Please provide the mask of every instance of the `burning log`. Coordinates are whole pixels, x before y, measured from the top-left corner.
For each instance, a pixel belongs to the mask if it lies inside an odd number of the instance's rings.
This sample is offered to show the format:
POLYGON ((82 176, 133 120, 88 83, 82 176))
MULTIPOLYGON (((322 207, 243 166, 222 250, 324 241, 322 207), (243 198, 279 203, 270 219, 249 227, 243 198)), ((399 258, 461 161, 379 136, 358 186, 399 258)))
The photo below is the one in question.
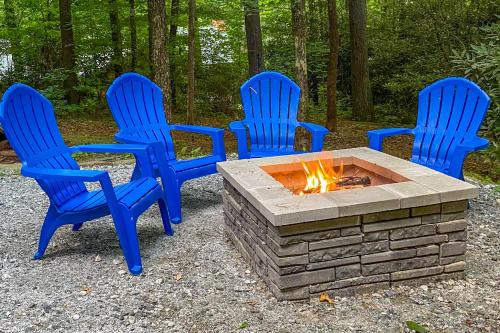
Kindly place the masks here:
POLYGON ((352 176, 348 176, 350 177, 345 177, 341 178, 336 182, 337 186, 355 186, 357 185, 368 186, 372 183, 369 176, 360 177, 352 176))

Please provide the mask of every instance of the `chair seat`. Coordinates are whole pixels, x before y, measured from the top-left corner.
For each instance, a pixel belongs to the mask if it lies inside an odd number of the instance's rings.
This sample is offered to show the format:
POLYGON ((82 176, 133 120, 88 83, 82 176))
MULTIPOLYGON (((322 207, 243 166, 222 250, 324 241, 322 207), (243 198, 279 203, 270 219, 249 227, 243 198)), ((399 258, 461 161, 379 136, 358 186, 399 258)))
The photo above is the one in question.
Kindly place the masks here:
MULTIPOLYGON (((125 184, 119 185, 114 188, 118 202, 124 205, 130 209, 159 186, 158 182, 152 178, 140 178, 125 184)), ((78 212, 98 208, 103 206, 107 206, 107 202, 102 190, 97 190, 95 191, 83 193, 73 198, 62 206, 60 209, 65 212, 78 212)))
POLYGON ((216 156, 210 155, 212 156, 208 156, 187 160, 178 160, 169 162, 169 166, 170 164, 176 172, 180 172, 209 165, 211 165, 224 160, 220 156, 216 156))

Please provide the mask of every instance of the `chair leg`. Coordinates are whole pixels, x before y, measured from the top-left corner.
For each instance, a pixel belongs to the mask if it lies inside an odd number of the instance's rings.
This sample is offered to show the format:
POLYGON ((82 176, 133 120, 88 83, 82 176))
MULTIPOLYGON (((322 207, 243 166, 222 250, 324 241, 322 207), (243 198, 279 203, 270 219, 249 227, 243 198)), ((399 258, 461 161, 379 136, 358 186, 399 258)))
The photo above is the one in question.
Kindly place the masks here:
POLYGON ((168 210, 164 198, 159 198, 158 203, 164 228, 165 233, 170 236, 172 236, 174 232, 171 226, 170 221, 168 210))
POLYGON ((142 264, 140 254, 139 243, 137 235, 136 224, 136 220, 132 217, 128 211, 122 212, 123 220, 119 221, 115 221, 115 227, 118 234, 119 239, 122 250, 129 270, 131 274, 135 275, 139 275, 142 271, 142 264))
POLYGON ((175 224, 179 224, 182 222, 181 213, 181 200, 180 187, 177 181, 174 177, 168 177, 168 184, 164 190, 169 193, 165 194, 166 199, 171 223, 175 224))
POLYGON ((72 228, 73 231, 79 231, 83 225, 83 223, 77 223, 79 224, 74 224, 72 228))
POLYGON ((33 258, 36 260, 40 260, 43 256, 50 240, 59 226, 61 226, 57 222, 57 214, 51 205, 48 212, 41 229, 40 233, 40 237, 39 241, 38 248, 33 258))

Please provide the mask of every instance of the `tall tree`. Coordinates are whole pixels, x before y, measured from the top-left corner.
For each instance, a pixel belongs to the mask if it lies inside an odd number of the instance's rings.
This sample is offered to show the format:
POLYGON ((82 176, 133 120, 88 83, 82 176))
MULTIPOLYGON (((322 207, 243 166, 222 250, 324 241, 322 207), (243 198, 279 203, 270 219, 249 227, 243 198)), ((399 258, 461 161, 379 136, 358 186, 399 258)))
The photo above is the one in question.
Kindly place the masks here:
POLYGON ((169 56, 167 51, 166 18, 166 8, 164 0, 148 0, 149 30, 150 34, 149 39, 151 44, 150 47, 150 56, 153 75, 153 80, 158 84, 162 91, 163 95, 163 105, 169 118, 171 115, 171 111, 169 107, 168 99, 170 95, 169 61, 169 56))
POLYGON ((171 3, 170 28, 169 32, 170 56, 171 61, 170 63, 171 85, 171 97, 169 101, 173 112, 177 109, 175 80, 176 66, 174 59, 176 47, 176 41, 178 28, 179 6, 180 8, 179 0, 172 0, 171 3))
POLYGON ((259 73, 265 69, 264 62, 264 56, 262 38, 260 16, 258 0, 243 0, 244 11, 245 15, 245 27, 247 44, 249 69, 249 75, 252 76, 259 73))
POLYGON ((307 116, 309 94, 307 74, 306 40, 307 36, 307 28, 305 10, 305 0, 291 0, 292 20, 292 26, 295 44, 295 67, 297 83, 301 89, 301 104, 300 104, 298 117, 299 121, 305 120, 307 116))
POLYGON ((5 25, 7 28, 7 33, 9 38, 9 42, 10 46, 9 51, 12 57, 12 61, 15 69, 15 65, 19 63, 20 59, 19 52, 20 44, 19 35, 17 31, 18 26, 16 16, 15 5, 14 0, 4 0, 4 5, 5 25))
POLYGON ((135 4, 135 0, 129 0, 129 9, 130 39, 131 57, 131 61, 130 68, 131 66, 131 71, 135 71, 137 64, 137 28, 136 23, 135 4))
POLYGON ((122 63, 122 39, 121 30, 118 11, 118 5, 117 0, 108 0, 109 10, 109 16, 111 31, 111 38, 113 50, 113 53, 111 61, 111 66, 116 76, 120 75, 122 63))
POLYGON ((196 0, 188 0, 188 65, 187 63, 188 71, 188 77, 187 106, 187 122, 190 124, 194 122, 194 109, 195 87, 195 45, 196 23, 196 0))
POLYGON ((349 4, 349 22, 351 50, 351 74, 352 118, 355 120, 373 120, 374 112, 370 82, 369 78, 368 57, 368 49, 366 32, 367 12, 366 0, 348 0, 349 4))
POLYGON ((331 131, 335 131, 337 128, 337 111, 336 106, 337 86, 337 71, 339 48, 339 35, 337 17, 336 0, 328 0, 328 10, 329 32, 329 61, 328 66, 327 89, 327 114, 326 127, 331 131))
POLYGON ((75 70, 75 50, 73 33, 71 9, 71 0, 59 0, 60 23, 61 41, 62 48, 61 57, 62 65, 66 72, 66 76, 63 85, 66 92, 68 103, 75 104, 79 102, 79 95, 75 88, 78 82, 77 76, 75 70))

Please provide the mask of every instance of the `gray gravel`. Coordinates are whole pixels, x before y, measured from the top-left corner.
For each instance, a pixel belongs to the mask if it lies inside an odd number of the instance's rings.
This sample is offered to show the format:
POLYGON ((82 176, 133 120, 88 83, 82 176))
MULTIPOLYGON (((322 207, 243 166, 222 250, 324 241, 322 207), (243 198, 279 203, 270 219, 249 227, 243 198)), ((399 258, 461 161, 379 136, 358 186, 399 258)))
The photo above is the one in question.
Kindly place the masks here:
MULTIPOLYGON (((72 232, 70 227, 61 228, 52 240, 43 261, 31 261, 48 201, 35 182, 18 176, 0 176, 0 332, 219 332, 409 332, 404 322, 411 320, 427 326, 434 332, 500 332, 500 240, 498 192, 491 186, 481 186, 480 198, 472 202, 469 217, 469 232, 467 278, 461 281, 448 281, 416 287, 400 287, 375 293, 344 298, 336 297, 333 305, 313 300, 305 302, 277 302, 223 234, 221 194, 221 177, 211 176, 186 183, 183 189, 184 222, 175 228, 175 234, 172 238, 163 234, 158 210, 154 208, 146 213, 138 224, 144 271, 138 278, 127 274, 111 220, 107 218, 85 225, 80 232, 72 232)), ((116 180, 125 181, 130 173, 131 166, 111 166, 111 173, 116 180)))

